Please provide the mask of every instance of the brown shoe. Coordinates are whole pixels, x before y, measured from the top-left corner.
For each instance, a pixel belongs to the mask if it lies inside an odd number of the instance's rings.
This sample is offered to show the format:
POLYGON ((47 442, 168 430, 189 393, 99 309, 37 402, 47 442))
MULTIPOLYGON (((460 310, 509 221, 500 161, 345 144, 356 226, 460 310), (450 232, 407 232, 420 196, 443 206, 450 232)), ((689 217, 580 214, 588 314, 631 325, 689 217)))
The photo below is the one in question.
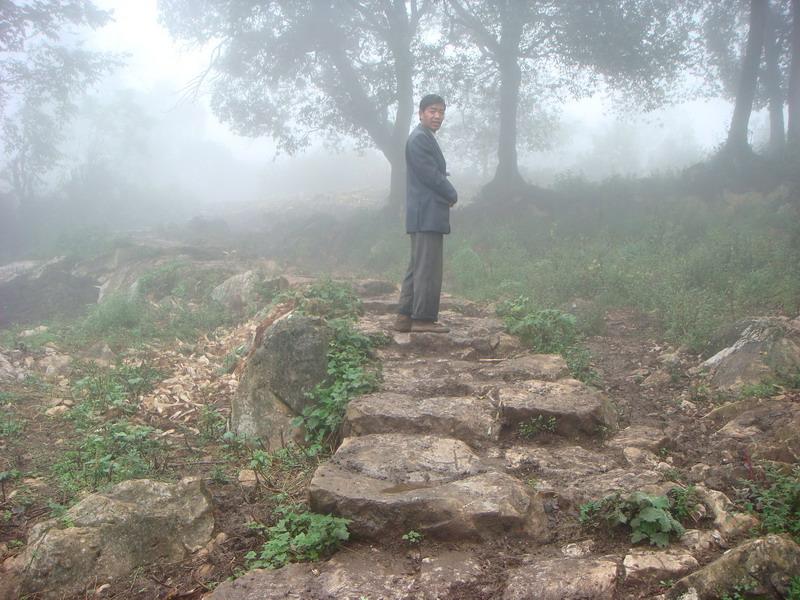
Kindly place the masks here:
POLYGON ((449 332, 449 328, 436 322, 427 320, 412 320, 411 332, 444 333, 449 332))
POLYGON ((401 332, 410 332, 412 329, 412 320, 410 316, 401 314, 398 314, 395 320, 393 327, 394 331, 401 332))

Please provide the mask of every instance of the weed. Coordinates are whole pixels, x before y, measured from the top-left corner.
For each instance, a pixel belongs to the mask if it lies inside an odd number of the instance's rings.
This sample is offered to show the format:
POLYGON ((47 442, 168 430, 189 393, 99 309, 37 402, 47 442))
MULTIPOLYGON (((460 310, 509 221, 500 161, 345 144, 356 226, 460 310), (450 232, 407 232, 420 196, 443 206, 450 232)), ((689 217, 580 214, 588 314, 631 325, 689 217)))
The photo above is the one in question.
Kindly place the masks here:
POLYGON ((219 373, 224 374, 228 374, 233 372, 238 364, 240 359, 245 355, 247 347, 244 345, 240 345, 226 355, 223 360, 222 364, 219 368, 219 373))
POLYGON ((790 533, 796 540, 800 540, 800 466, 796 466, 790 473, 782 473, 778 469, 770 467, 766 469, 766 479, 765 483, 749 482, 749 508, 760 516, 762 530, 768 533, 790 533))
POLYGON ((11 410, 5 407, 0 407, 0 438, 10 439, 20 433, 24 428, 24 424, 19 421, 12 415, 11 410))
POLYGON ((787 600, 800 600, 800 575, 792 577, 790 581, 789 589, 788 591, 787 600))
POLYGON ((768 398, 780 393, 781 388, 777 383, 765 382, 744 385, 739 392, 739 397, 744 398, 768 398))
POLYGON ((351 398, 357 395, 367 393, 377 388, 378 374, 366 368, 370 360, 371 343, 370 339, 354 330, 346 320, 330 321, 335 333, 327 353, 327 381, 315 387, 309 395, 313 401, 294 422, 295 426, 304 426, 306 431, 306 440, 321 448, 334 446, 346 407, 351 398))
POLYGON ((227 424, 227 420, 214 406, 208 405, 203 405, 200 410, 197 426, 201 437, 204 441, 211 442, 220 439, 225 432, 227 424))
POLYGON ((291 509, 282 509, 282 517, 277 524, 267 529, 267 540, 259 552, 250 552, 244 556, 248 562, 248 568, 278 568, 290 562, 316 561, 334 552, 341 544, 349 539, 348 525, 350 521, 342 518, 307 512, 296 512, 291 509))
POLYGON ((678 468, 672 467, 667 469, 663 472, 664 478, 668 481, 670 481, 678 483, 682 483, 686 481, 686 476, 678 468))
POLYGON ((631 543, 647 540, 652 544, 663 548, 668 546, 670 535, 681 536, 685 530, 670 511, 670 500, 664 496, 653 496, 640 492, 636 492, 624 500, 618 493, 598 501, 591 501, 580 506, 580 519, 582 524, 596 527, 604 523, 610 526, 627 526, 631 531, 631 543))
POLYGON ((410 530, 402 536, 403 540, 412 545, 417 545, 421 543, 425 535, 415 530, 410 530))
POLYGON ((277 296, 276 300, 280 301, 293 298, 297 303, 297 309, 299 313, 323 317, 327 319, 355 319, 362 311, 361 301, 355 294, 351 285, 327 279, 323 279, 309 286, 302 291, 290 290, 283 292, 277 296))
POLYGON ((112 369, 105 369, 92 364, 80 366, 81 377, 72 384, 72 395, 78 402, 78 409, 73 416, 80 414, 91 415, 102 413, 112 408, 117 409, 129 415, 136 411, 136 401, 140 395, 152 390, 155 383, 163 377, 162 373, 144 363, 138 365, 130 365, 122 364, 112 369))
POLYGON ((20 471, 16 470, 11 470, 9 471, 0 471, 0 493, 2 496, 3 503, 6 501, 6 493, 5 486, 6 482, 18 479, 21 475, 20 471))
POLYGON ((543 432, 547 432, 551 433, 555 432, 557 425, 557 418, 554 416, 546 417, 540 414, 525 421, 520 423, 518 429, 520 434, 523 438, 530 439, 543 432))
POLYGON ((696 507, 701 501, 700 495, 692 484, 686 487, 675 487, 670 490, 667 495, 670 502, 670 510, 677 520, 686 523, 690 518, 694 518, 696 507))
POLYGON ((162 465, 165 445, 153 436, 154 431, 151 427, 131 424, 126 421, 103 423, 96 431, 87 434, 75 448, 66 452, 63 458, 54 464, 53 470, 65 491, 73 493, 83 489, 93 490, 106 483, 114 483, 132 478, 150 475, 162 465))

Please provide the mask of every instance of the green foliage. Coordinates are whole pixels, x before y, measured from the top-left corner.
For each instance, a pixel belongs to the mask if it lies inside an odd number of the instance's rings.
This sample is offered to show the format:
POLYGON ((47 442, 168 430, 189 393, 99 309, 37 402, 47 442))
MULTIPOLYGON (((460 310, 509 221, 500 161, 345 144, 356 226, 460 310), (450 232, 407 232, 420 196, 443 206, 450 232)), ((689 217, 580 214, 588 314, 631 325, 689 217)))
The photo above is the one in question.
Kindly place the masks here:
POLYGON ((171 261, 158 266, 148 271, 141 276, 138 282, 138 292, 144 297, 155 300, 159 300, 169 296, 185 300, 200 300, 207 299, 215 286, 223 282, 231 274, 220 269, 199 268, 189 263, 181 261, 171 261))
POLYGON ((790 580, 790 584, 787 597, 787 600, 800 600, 800 575, 796 575, 790 580))
POLYGON ((421 543, 425 535, 415 530, 410 530, 402 536, 403 540, 412 545, 417 545, 421 543))
POLYGON ((743 398, 768 398, 780 393, 781 388, 778 384, 764 381, 756 384, 748 384, 743 386, 739 392, 739 396, 743 398))
POLYGON ((278 298, 294 298, 298 302, 297 311, 304 314, 319 316, 329 319, 356 319, 363 311, 360 299, 356 296, 351 285, 343 282, 339 282, 328 279, 323 279, 314 283, 301 291, 292 290, 282 293, 278 298))
POLYGON ((65 491, 72 493, 85 489, 94 490, 102 485, 150 475, 163 465, 165 444, 155 437, 153 428, 141 425, 134 425, 124 420, 105 423, 87 435, 72 449, 64 453, 63 458, 54 464, 53 470, 65 491))
POLYGON ((527 439, 530 439, 542 432, 555 432, 557 425, 557 420, 555 416, 546 417, 540 414, 525 421, 520 423, 518 429, 521 436, 527 439))
POLYGON ((327 353, 327 381, 315 387, 309 395, 313 401, 304 411, 302 416, 295 420, 295 426, 304 425, 306 432, 306 440, 321 447, 332 446, 335 442, 348 402, 355 396, 373 391, 377 387, 378 379, 377 373, 367 368, 370 361, 371 339, 356 331, 344 320, 330 322, 335 332, 327 353))
POLYGON ((670 535, 681 536, 685 530, 670 512, 670 500, 664 496, 653 496, 640 492, 635 492, 625 500, 618 494, 607 497, 599 501, 592 501, 580 506, 580 519, 583 524, 593 526, 604 524, 611 526, 627 526, 631 531, 631 542, 635 543, 645 540, 662 548, 668 546, 670 535))
POLYGON ((790 473, 785 473, 769 466, 766 470, 766 482, 749 482, 750 503, 749 508, 760 516, 761 527, 764 532, 771 533, 790 533, 796 540, 800 540, 800 466, 796 466, 790 473))
POLYGON ((696 506, 702 501, 694 485, 690 485, 685 487, 675 487, 670 490, 667 495, 670 503, 670 511, 678 521, 684 523, 694 516, 696 506))
POLYGON ((226 419, 215 407, 208 405, 203 405, 200 410, 197 426, 200 432, 201 438, 207 442, 211 442, 220 439, 225 432, 227 423, 226 419))
POLYGON ((351 522, 347 519, 307 512, 297 513, 290 509, 283 509, 283 516, 278 523, 267 530, 267 540, 259 552, 249 552, 245 557, 248 562, 248 568, 278 568, 291 562, 316 561, 334 552, 341 544, 349 539, 348 524, 351 522))
POLYGON ((161 372, 144 362, 138 365, 119 364, 114 368, 108 369, 89 363, 79 367, 80 378, 74 381, 71 388, 73 396, 79 403, 77 413, 99 414, 114 407, 126 414, 133 414, 137 407, 136 401, 140 395, 148 392, 164 376, 161 372))
POLYGON ((553 309, 539 310, 528 296, 519 296, 514 299, 504 301, 497 308, 497 314, 503 318, 509 333, 519 336, 521 340, 537 352, 546 353, 558 353, 563 356, 573 377, 590 384, 598 382, 597 372, 590 366, 591 356, 588 350, 579 345, 579 333, 576 319, 573 315, 553 309))
POLYGON ((21 432, 24 428, 24 424, 16 419, 11 409, 4 406, 0 406, 0 439, 8 439, 12 438, 21 432))

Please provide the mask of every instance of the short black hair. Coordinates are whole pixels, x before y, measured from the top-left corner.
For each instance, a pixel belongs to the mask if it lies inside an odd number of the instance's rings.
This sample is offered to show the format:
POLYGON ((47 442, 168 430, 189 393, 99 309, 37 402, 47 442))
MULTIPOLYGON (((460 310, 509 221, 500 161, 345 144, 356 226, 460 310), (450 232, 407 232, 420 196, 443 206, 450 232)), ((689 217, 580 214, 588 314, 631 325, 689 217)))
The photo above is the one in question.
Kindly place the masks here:
POLYGON ((424 111, 427 107, 436 104, 441 104, 444 106, 446 106, 444 99, 440 96, 436 94, 429 94, 424 96, 421 100, 419 104, 419 110, 420 112, 424 111))

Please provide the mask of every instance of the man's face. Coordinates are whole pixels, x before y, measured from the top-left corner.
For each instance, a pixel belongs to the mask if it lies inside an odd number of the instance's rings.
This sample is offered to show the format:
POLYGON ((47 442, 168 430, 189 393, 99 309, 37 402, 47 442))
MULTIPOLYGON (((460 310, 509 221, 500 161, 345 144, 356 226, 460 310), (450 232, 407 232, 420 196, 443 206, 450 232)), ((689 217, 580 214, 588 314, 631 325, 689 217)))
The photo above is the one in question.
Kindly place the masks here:
POLYGON ((444 119, 445 113, 445 106, 439 102, 428 106, 419 112, 420 121, 423 126, 434 131, 438 131, 444 119))

